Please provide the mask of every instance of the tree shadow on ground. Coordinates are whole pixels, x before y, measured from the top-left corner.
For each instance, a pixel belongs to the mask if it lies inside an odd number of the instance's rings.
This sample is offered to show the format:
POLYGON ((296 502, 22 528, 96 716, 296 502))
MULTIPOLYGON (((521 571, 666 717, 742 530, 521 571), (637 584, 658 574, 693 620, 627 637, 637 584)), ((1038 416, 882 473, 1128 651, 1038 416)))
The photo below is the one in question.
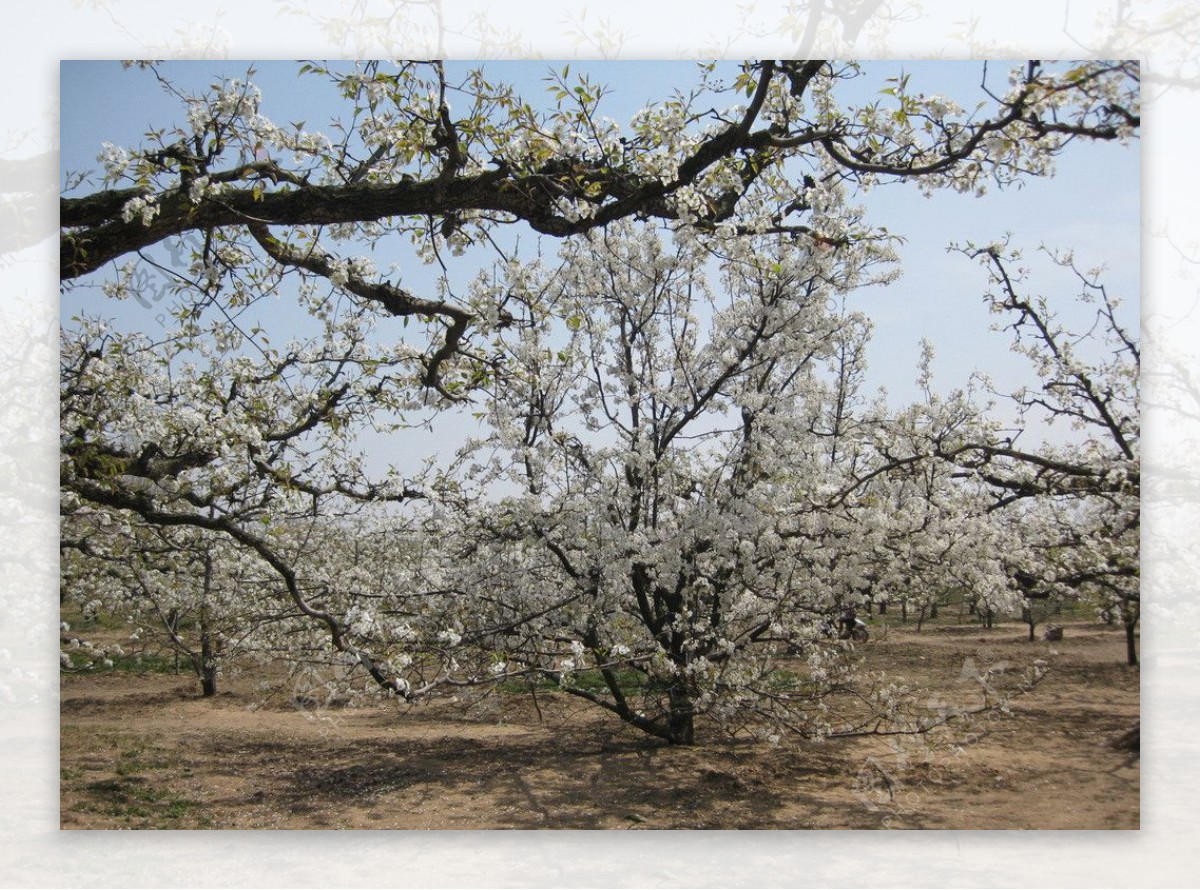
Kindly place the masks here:
MULTIPOLYGON (((724 740, 692 748, 671 747, 623 734, 561 729, 499 734, 492 738, 439 737, 369 742, 359 739, 300 745, 266 741, 244 742, 238 746, 239 775, 274 776, 252 795, 254 802, 299 817, 325 815, 336 823, 338 811, 405 812, 405 827, 451 827, 460 818, 466 827, 589 829, 594 828, 780 828, 800 810, 829 809, 828 786, 844 782, 833 759, 819 754, 798 757, 796 750, 764 754, 764 745, 724 740), (461 813, 442 804, 446 800, 460 801, 461 813), (494 821, 480 826, 480 812, 486 811, 494 821), (430 811, 429 825, 422 826, 422 809, 430 811), (800 791, 820 785, 825 794, 800 791)), ((855 827, 873 827, 874 818, 850 799, 840 820, 855 827)))

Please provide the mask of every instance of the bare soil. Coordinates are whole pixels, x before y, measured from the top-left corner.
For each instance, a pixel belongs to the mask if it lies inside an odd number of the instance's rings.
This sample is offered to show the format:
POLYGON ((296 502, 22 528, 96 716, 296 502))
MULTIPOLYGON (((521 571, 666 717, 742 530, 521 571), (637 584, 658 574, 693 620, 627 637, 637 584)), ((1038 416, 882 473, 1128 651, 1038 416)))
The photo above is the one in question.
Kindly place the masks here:
POLYGON ((1136 756, 1111 744, 1139 720, 1139 670, 1125 666, 1121 632, 1091 624, 1069 624, 1062 642, 1028 642, 1022 628, 928 627, 922 632, 878 629, 870 643, 859 646, 869 668, 966 704, 981 674, 1014 678, 1040 658, 1050 669, 1042 681, 1011 698, 1008 713, 988 712, 920 736, 878 736, 816 741, 729 739, 700 726, 701 744, 686 748, 664 746, 584 704, 560 695, 495 695, 473 703, 448 702, 412 707, 383 703, 362 708, 318 706, 278 696, 264 700, 256 679, 236 678, 217 697, 203 700, 189 675, 113 673, 63 676, 61 704, 61 828, 506 829, 1138 829, 1140 767, 1136 756))

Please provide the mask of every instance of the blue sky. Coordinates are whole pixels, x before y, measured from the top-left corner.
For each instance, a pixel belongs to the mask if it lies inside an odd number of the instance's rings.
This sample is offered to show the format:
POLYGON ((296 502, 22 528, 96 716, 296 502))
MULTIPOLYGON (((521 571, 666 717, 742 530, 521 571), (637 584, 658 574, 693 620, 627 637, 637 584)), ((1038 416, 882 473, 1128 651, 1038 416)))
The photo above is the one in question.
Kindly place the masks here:
MULTIPOLYGON (((936 382, 943 390, 962 385, 973 370, 986 370, 1003 387, 1030 382, 1025 361, 1011 352, 1007 336, 989 331, 992 320, 980 299, 987 280, 983 269, 963 256, 945 251, 950 242, 988 242, 1010 232, 1032 261, 1038 244, 1075 250, 1082 266, 1107 265, 1109 289, 1127 299, 1127 323, 1136 328, 1139 290, 1140 193, 1139 150, 1136 142, 1131 146, 1075 144, 1062 158, 1056 176, 979 198, 945 191, 927 199, 905 183, 878 188, 863 198, 870 220, 905 238, 900 250, 903 275, 894 285, 857 293, 850 304, 869 313, 877 327, 869 357, 869 386, 886 386, 896 403, 912 398, 921 338, 934 343, 936 382)), ((116 62, 63 62, 61 70, 61 167, 64 172, 94 169, 102 141, 136 146, 147 129, 184 120, 180 104, 161 90, 150 72, 123 68, 116 62)), ((695 62, 571 62, 572 73, 583 71, 613 89, 602 111, 622 124, 642 105, 696 80, 695 62)), ((263 112, 278 122, 305 120, 307 129, 319 131, 340 106, 333 89, 312 77, 298 78, 293 63, 260 62, 254 79, 264 94, 263 112)), ((875 99, 885 77, 905 70, 922 91, 944 93, 970 108, 978 98, 983 62, 923 62, 866 63, 867 75, 847 90, 857 100, 875 99)), ((130 303, 105 307, 95 291, 64 294, 62 308, 64 319, 81 309, 119 314, 122 325, 152 329, 163 309, 130 303)), ((527 96, 544 95, 546 74, 564 64, 545 61, 486 62, 490 77, 515 83, 527 96)), ((171 62, 163 70, 196 89, 219 76, 244 77, 249 62, 171 62)), ((1075 290, 1073 281, 1050 265, 1033 263, 1039 272, 1030 282, 1066 307, 1075 290)), ((989 83, 1003 87, 1007 64, 989 64, 989 83)), ((465 287, 475 268, 452 269, 456 286, 465 287)), ((525 232, 522 243, 533 244, 533 237, 525 232)), ((405 282, 420 287, 419 275, 405 282)))

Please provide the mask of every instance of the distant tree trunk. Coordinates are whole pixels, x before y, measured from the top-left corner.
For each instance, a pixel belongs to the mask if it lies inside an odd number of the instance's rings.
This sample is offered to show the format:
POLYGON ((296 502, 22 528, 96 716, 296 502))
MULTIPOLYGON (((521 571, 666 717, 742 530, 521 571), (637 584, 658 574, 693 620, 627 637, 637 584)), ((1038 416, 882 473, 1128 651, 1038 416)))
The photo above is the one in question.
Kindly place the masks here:
POLYGON ((180 670, 179 629, 180 621, 180 617, 177 609, 171 608, 164 618, 164 624, 175 644, 172 646, 173 666, 173 673, 178 674, 180 670))
POLYGON ((916 629, 918 633, 922 630, 923 624, 927 614, 928 608, 927 604, 922 604, 918 612, 916 629))
POLYGON ((1136 643, 1135 631, 1138 621, 1138 609, 1127 601, 1122 606, 1122 618, 1125 630, 1127 653, 1127 662, 1129 666, 1138 666, 1139 662, 1136 643))
POLYGON ((880 600, 878 604, 878 614, 882 616, 886 614, 887 610, 887 604, 886 600, 880 600))
POLYGON ((217 653, 208 612, 208 604, 211 594, 213 578, 213 562, 211 554, 206 552, 204 562, 203 597, 201 602, 199 620, 200 642, 201 646, 199 660, 196 670, 201 682, 202 696, 207 697, 215 696, 217 692, 217 653))
POLYGON ((1037 638, 1035 633, 1037 622, 1032 605, 1028 600, 1022 607, 1022 619, 1028 626, 1028 639, 1031 643, 1037 638))
POLYGON ((934 602, 930 604, 929 619, 932 620, 938 620, 938 602, 934 602))
POLYGON ((217 692, 217 662, 216 651, 209 631, 203 630, 201 636, 201 664, 198 672, 200 677, 203 697, 209 697, 215 696, 217 692))
POLYGON ((907 611, 907 601, 902 599, 901 604, 901 619, 902 623, 907 623, 908 618, 907 611))

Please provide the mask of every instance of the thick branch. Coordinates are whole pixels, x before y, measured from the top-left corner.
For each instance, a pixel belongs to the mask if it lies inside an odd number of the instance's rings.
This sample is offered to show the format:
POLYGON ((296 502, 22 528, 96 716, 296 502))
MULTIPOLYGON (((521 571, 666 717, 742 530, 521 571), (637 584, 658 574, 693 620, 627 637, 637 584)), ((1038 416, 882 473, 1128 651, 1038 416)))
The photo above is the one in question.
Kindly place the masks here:
MULTIPOLYGON (((425 385, 437 387, 445 395, 449 395, 440 387, 440 369, 442 364, 455 353, 473 316, 464 309, 445 302, 422 299, 388 282, 371 282, 347 269, 345 289, 364 299, 377 303, 392 315, 400 317, 415 315, 440 316, 448 320, 448 326, 443 343, 426 363, 425 385)), ((251 234, 269 255, 282 265, 302 268, 327 278, 331 277, 335 271, 332 258, 315 243, 306 249, 298 249, 275 238, 264 224, 252 223, 247 226, 251 234)))

